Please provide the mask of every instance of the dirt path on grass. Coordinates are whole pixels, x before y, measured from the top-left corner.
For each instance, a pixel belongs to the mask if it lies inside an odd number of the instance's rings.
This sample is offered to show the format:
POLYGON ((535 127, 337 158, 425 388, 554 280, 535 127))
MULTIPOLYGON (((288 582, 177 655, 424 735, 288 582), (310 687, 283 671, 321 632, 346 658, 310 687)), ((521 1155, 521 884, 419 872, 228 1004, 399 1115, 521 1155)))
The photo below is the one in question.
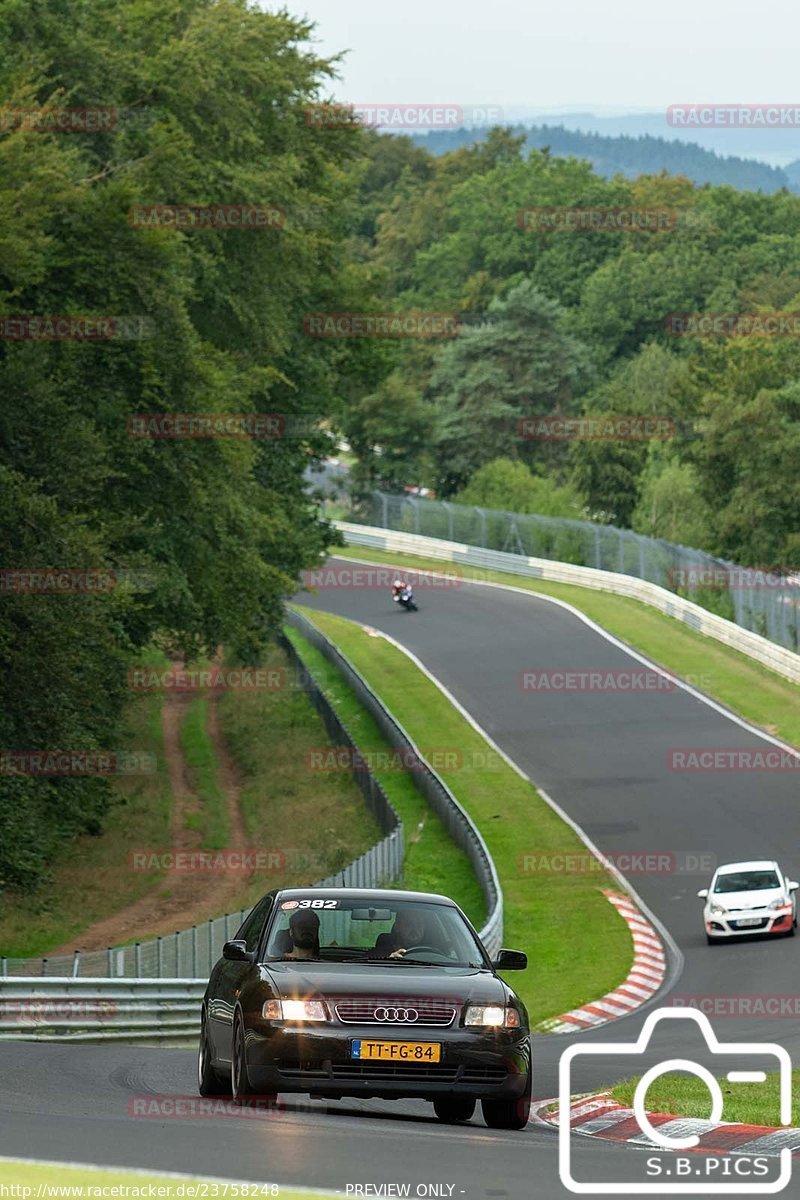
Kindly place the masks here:
MULTIPOLYGON (((143 940, 181 930, 241 907, 242 896, 252 873, 239 870, 171 870, 154 878, 153 886, 139 900, 90 927, 71 942, 49 954, 67 954, 78 948, 84 952, 126 944, 138 936, 143 940)), ((181 745, 181 731, 188 707, 199 693, 167 691, 164 696, 162 715, 164 753, 172 799, 171 846, 140 848, 161 853, 200 852, 201 833, 186 827, 186 818, 200 812, 201 807, 181 745)), ((217 694, 208 695, 207 730, 218 765, 217 777, 226 801, 229 836, 226 850, 242 851, 248 848, 239 800, 238 771, 221 735, 217 694)))

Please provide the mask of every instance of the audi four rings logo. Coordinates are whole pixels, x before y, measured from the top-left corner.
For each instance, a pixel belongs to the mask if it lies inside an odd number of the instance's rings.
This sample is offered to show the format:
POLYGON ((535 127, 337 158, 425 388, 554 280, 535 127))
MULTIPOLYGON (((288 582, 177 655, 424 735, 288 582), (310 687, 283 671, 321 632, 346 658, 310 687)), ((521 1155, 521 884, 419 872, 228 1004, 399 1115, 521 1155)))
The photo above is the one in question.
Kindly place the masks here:
POLYGON ((380 1007, 375 1009, 373 1015, 375 1020, 379 1022, 413 1022, 418 1020, 419 1015, 418 1010, 412 1008, 380 1007))

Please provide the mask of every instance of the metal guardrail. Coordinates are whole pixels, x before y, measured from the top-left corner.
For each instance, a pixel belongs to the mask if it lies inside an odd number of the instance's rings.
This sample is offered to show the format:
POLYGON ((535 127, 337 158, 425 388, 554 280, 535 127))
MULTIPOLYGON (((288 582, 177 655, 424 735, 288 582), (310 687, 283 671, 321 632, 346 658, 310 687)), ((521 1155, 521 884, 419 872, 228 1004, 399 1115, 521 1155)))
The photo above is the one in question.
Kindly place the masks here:
MULTIPOLYGON (((639 600, 761 663, 793 682, 800 683, 800 654, 782 646, 656 584, 629 575, 496 550, 489 550, 463 543, 339 521, 334 525, 343 533, 348 544, 366 546, 433 559, 605 591, 639 600)), ((800 587, 795 601, 800 605, 800 587)))
MULTIPOLYGON (((231 939, 243 922, 249 910, 243 909, 176 933, 130 945, 106 950, 34 959, 0 957, 0 984, 10 977, 100 978, 207 978, 213 965, 221 955, 223 943, 231 939)), ((381 785, 370 772, 353 766, 352 776, 384 835, 377 843, 345 867, 311 886, 342 886, 375 887, 401 880, 404 857, 404 831, 399 817, 381 785)), ((287 638, 282 640, 284 649, 296 666, 305 691, 319 713, 334 744, 346 746, 357 753, 356 743, 287 638)))
POLYGON ((374 719, 392 748, 403 754, 412 756, 415 766, 410 776, 428 804, 439 817, 451 838, 466 854, 475 872, 486 904, 487 918, 480 932, 480 937, 490 955, 494 955, 501 946, 503 932, 503 897, 496 869, 482 836, 462 806, 437 773, 426 761, 411 737, 383 703, 354 665, 322 632, 301 614, 290 609, 286 622, 296 629, 337 668, 356 695, 360 703, 374 719))
POLYGON ((195 1040, 199 1034, 200 1004, 207 982, 201 979, 113 979, 102 977, 85 979, 65 978, 0 978, 0 1041, 66 1041, 70 1042, 147 1040, 152 1041, 176 1041, 195 1040))
POLYGON ((365 503, 363 514, 355 513, 348 519, 367 526, 429 537, 533 559, 583 566, 599 571, 630 576, 668 590, 673 594, 684 593, 702 608, 792 651, 800 651, 800 575, 746 569, 703 551, 607 525, 574 519, 508 512, 458 503, 376 491, 365 503))

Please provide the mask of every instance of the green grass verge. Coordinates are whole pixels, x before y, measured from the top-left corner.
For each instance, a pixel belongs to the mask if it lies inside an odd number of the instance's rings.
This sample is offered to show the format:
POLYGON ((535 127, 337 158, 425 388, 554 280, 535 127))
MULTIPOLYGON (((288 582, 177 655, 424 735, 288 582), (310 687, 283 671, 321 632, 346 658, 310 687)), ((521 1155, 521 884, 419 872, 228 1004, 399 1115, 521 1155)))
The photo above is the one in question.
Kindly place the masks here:
POLYGON ((190 783, 198 798, 199 806, 195 811, 187 813, 185 819, 186 828, 201 832, 201 848, 205 850, 216 850, 226 848, 229 840, 229 824, 226 800, 219 783, 219 765, 215 749, 207 731, 208 715, 208 699, 199 696, 191 702, 186 712, 180 734, 181 746, 189 772, 190 783))
MULTIPOLYGON (((766 1126, 780 1126, 779 1075, 768 1073, 766 1083, 731 1083, 724 1079, 719 1080, 724 1103, 723 1121, 766 1126)), ((646 1108, 651 1112, 674 1114, 690 1118, 709 1119, 711 1111, 711 1096, 705 1084, 695 1077, 676 1074, 665 1074, 653 1082, 647 1091, 646 1108)), ((630 1107, 639 1078, 620 1081, 611 1090, 612 1098, 630 1107)), ((800 1117, 800 1072, 794 1071, 792 1078, 792 1110, 794 1124, 800 1117)))
MULTIPOLYGON (((630 646, 761 728, 800 748, 800 709, 797 686, 741 653, 698 633, 674 618, 669 617, 639 601, 572 585, 559 584, 498 571, 459 565, 455 568, 465 577, 506 584, 566 601, 630 646)), ((441 571, 453 570, 453 564, 417 556, 391 553, 360 546, 331 551, 368 561, 441 571)))
POLYGON ((355 623, 317 611, 301 610, 336 643, 378 693, 420 748, 457 749, 461 757, 454 766, 441 765, 439 773, 480 828, 496 866, 504 893, 505 945, 526 951, 530 970, 508 978, 524 999, 534 1023, 590 1001, 620 984, 632 965, 632 945, 627 927, 601 890, 616 885, 599 866, 589 875, 527 874, 520 868, 523 854, 587 853, 584 845, 529 784, 501 759, 448 701, 434 683, 399 650, 384 639, 370 636, 355 623))
MULTIPOLYGON (((485 921, 486 907, 477 879, 467 856, 455 845, 437 815, 430 810, 408 771, 376 768, 373 773, 380 782, 403 822, 405 837, 405 855, 402 885, 411 890, 443 892, 455 899, 479 929, 485 921)), ((392 749, 375 722, 362 706, 337 669, 297 631, 288 627, 286 632, 301 654, 305 663, 319 684, 361 751, 367 755, 391 753, 392 749)))
MULTIPOLYGON (((4 1185, 17 1187, 17 1191, 5 1193, 27 1200, 36 1196, 39 1189, 46 1195, 48 1187, 66 1187, 70 1189, 68 1194, 76 1200, 96 1200, 100 1194, 108 1196, 126 1194, 109 1190, 112 1186, 129 1188, 128 1196, 147 1195, 149 1186, 159 1190, 152 1192, 164 1200, 186 1200, 187 1194, 196 1197, 223 1197, 226 1180, 204 1176, 165 1176, 154 1173, 99 1168, 89 1165, 70 1165, 33 1163, 20 1159, 0 1158, 0 1180, 4 1185)), ((252 1183, 239 1189, 239 1195, 257 1200, 276 1196, 283 1200, 311 1200, 320 1194, 319 1189, 311 1192, 283 1185, 252 1183)), ((237 1194, 231 1188, 229 1194, 237 1194)))
MULTIPOLYGON (((33 893, 4 892, 0 909, 0 954, 10 957, 36 957, 76 938, 81 931, 110 914, 132 904, 153 887, 153 875, 130 870, 129 855, 132 848, 164 847, 170 845, 172 795, 165 763, 161 719, 162 696, 156 692, 133 695, 127 712, 125 746, 155 755, 157 770, 151 775, 119 777, 112 782, 115 803, 109 813, 101 837, 83 836, 66 843, 51 868, 49 880, 33 893)), ((155 651, 141 657, 141 665, 158 667, 167 665, 166 657, 155 651)))
POLYGON ((250 904, 271 887, 308 885, 341 869, 380 839, 381 833, 350 773, 311 771, 307 764, 307 755, 331 745, 322 720, 305 693, 294 685, 295 675, 284 651, 275 645, 266 653, 260 666, 283 673, 288 685, 273 690, 242 690, 221 695, 219 702, 220 727, 240 774, 240 802, 247 840, 254 848, 277 851, 276 866, 267 873, 256 873, 243 895, 242 906, 250 904))

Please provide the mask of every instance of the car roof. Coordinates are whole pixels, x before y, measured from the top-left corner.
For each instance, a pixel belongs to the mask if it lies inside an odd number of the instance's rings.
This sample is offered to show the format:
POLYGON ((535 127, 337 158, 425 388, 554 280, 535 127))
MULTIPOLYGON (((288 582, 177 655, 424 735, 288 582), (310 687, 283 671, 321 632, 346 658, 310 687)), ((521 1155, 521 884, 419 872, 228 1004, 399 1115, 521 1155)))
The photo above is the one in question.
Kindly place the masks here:
POLYGON ((457 908, 456 903, 450 898, 441 894, 394 889, 350 888, 334 886, 327 887, 299 887, 280 889, 274 894, 282 899, 318 897, 334 897, 366 901, 371 900, 387 903, 395 901, 405 901, 441 904, 457 908))
POLYGON ((778 869, 778 865, 776 861, 772 860, 757 860, 751 861, 725 864, 717 868, 717 874, 724 874, 745 871, 750 871, 774 869, 778 869))

